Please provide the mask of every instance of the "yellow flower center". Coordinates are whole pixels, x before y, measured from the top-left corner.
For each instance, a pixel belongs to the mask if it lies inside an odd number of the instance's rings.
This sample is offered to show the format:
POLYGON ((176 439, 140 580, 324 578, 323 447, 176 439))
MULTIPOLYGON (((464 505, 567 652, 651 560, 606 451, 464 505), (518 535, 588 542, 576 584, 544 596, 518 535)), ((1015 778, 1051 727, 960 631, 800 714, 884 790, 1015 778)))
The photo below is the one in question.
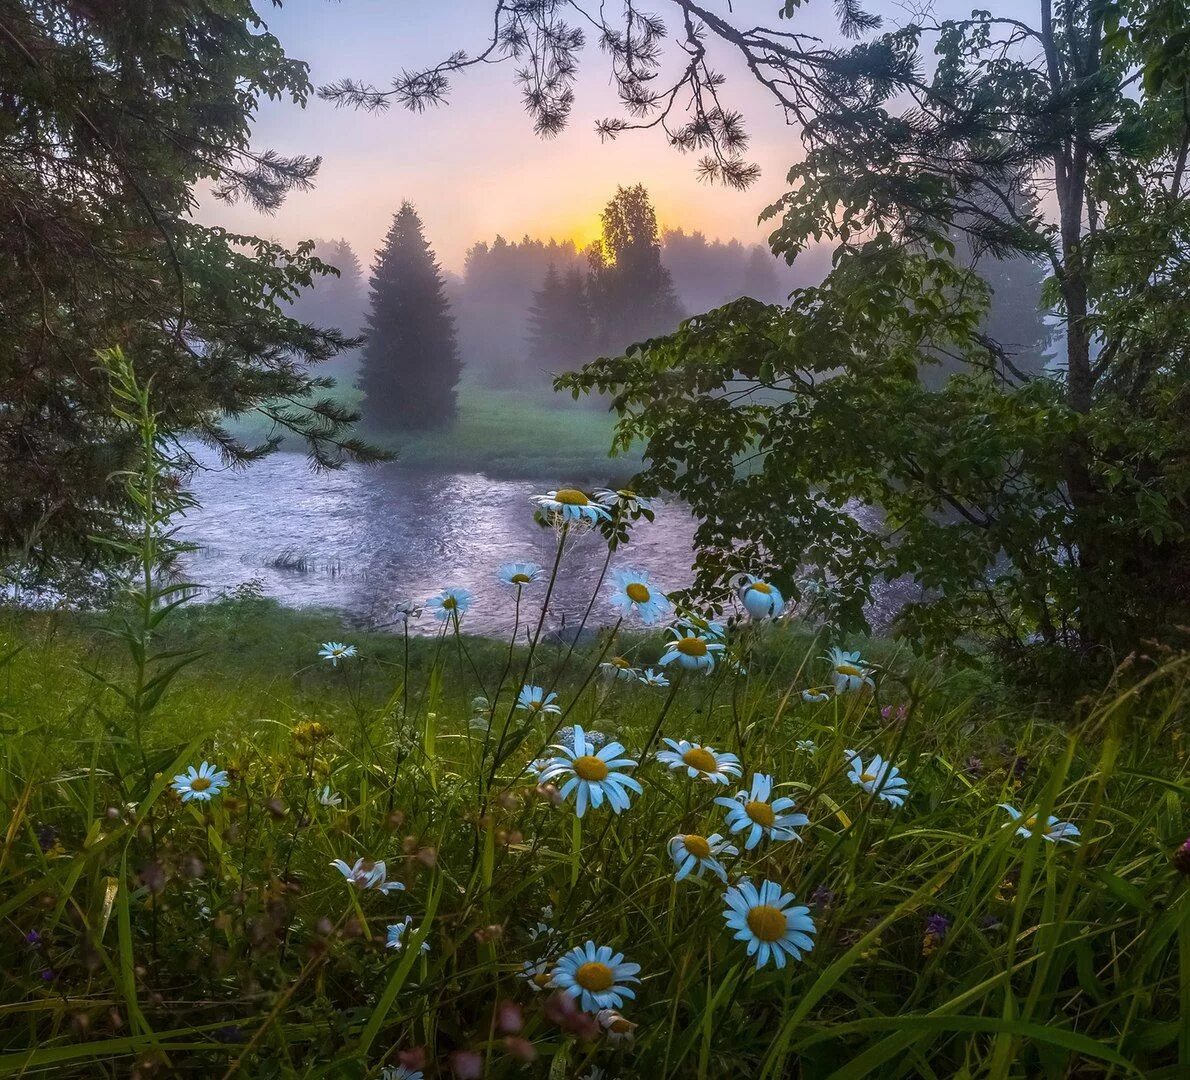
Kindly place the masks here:
POLYGON ((688 854, 692 855, 700 859, 704 859, 709 857, 711 853, 710 845, 706 838, 700 835, 694 834, 688 834, 683 837, 683 842, 688 854))
POLYGON ((522 572, 518 572, 511 575, 510 582, 516 584, 523 584, 530 583, 532 579, 528 574, 522 572))
POLYGON ((609 768, 603 760, 593 755, 584 755, 576 758, 573 765, 574 772, 582 780, 595 782, 604 780, 609 774, 609 768))
POLYGON ((457 608, 457 599, 453 596, 447 596, 442 601, 441 605, 443 609, 450 610, 457 608))
POLYGON ((749 910, 746 919, 748 927, 757 938, 763 942, 770 943, 778 941, 785 936, 787 929, 787 921, 785 915, 778 909, 770 905, 756 905, 749 910))
POLYGON ((717 772, 718 764, 713 754, 701 747, 694 747, 682 754, 682 759, 685 764, 702 772, 717 772))
POLYGON ((619 656, 615 656, 609 661, 612 665, 623 670, 627 670, 631 668, 630 662, 626 658, 619 656))
POLYGON ((627 1034, 636 1026, 621 1016, 617 1016, 608 1026, 608 1030, 616 1034, 627 1034))
POLYGON ((842 663, 836 666, 836 671, 841 674, 856 677, 862 677, 864 673, 859 667, 849 663, 842 663))
POLYGON ((700 638, 695 636, 687 636, 676 641, 674 646, 678 652, 691 657, 702 657, 707 655, 708 650, 706 642, 700 638))
POLYGON ((1037 823, 1037 817, 1029 817, 1025 822, 1025 827, 1032 829, 1036 827, 1037 823))
POLYGON ((551 983, 552 979, 552 974, 546 971, 536 973, 531 977, 534 984, 543 989, 551 983))
POLYGON ((874 782, 877 778, 876 774, 869 772, 864 772, 860 778, 862 782, 874 782))
POLYGON ((642 583, 633 581, 627 585, 625 591, 629 599, 635 603, 644 603, 648 602, 651 596, 649 589, 642 583))
POLYGON ((772 587, 768 584, 764 582, 756 581, 749 586, 750 589, 767 595, 772 593, 772 587))
POLYGON ((555 501, 563 505, 586 506, 589 502, 587 496, 582 492, 576 489, 561 489, 556 492, 555 501))
POLYGON ((205 791, 211 787, 211 780, 205 776, 199 776, 190 782, 189 788, 193 791, 205 791))
POLYGON ((614 974, 608 965, 598 962, 588 962, 581 965, 575 972, 575 980, 583 989, 593 992, 605 991, 611 988, 614 983, 614 974))
POLYGON ((756 800, 745 803, 745 810, 748 817, 755 823, 765 827, 772 827, 775 821, 775 815, 771 806, 767 802, 756 800))

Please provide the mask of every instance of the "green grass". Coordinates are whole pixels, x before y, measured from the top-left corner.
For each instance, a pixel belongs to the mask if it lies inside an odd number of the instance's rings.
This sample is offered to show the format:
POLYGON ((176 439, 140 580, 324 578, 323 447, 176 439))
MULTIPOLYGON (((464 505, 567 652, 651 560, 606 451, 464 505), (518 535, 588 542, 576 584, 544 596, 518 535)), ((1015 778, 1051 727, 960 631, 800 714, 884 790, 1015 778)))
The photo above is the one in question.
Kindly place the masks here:
MULTIPOLYGON (((577 403, 568 397, 535 388, 527 391, 488 388, 466 381, 459 387, 459 413, 456 423, 446 430, 418 435, 365 431, 366 438, 396 453, 402 465, 450 471, 479 471, 496 478, 567 478, 574 482, 603 482, 630 475, 639 465, 639 455, 609 458, 615 417, 590 402, 577 403)), ((260 414, 249 414, 232 425, 233 432, 250 439, 263 439, 271 433, 272 424, 260 414)), ((343 386, 334 395, 346 405, 357 408, 361 398, 355 387, 343 386)))
POLYGON ((687 676, 672 692, 604 678, 598 659, 619 651, 641 664, 657 660, 660 636, 602 637, 574 651, 516 649, 509 674, 507 644, 475 638, 413 639, 408 669, 402 637, 354 633, 328 614, 288 612, 252 597, 173 613, 153 633, 151 674, 199 649, 152 708, 141 709, 138 641, 111 636, 119 619, 9 612, 0 644, 0 927, 0 1075, 374 1077, 401 1052, 425 1047, 428 1076, 446 1075, 452 1051, 480 1054, 485 1076, 581 1077, 596 1065, 612 1077, 1185 1076, 1190 1062, 1190 898, 1167 853, 1185 838, 1188 770, 1182 738, 1187 664, 1179 660, 1066 716, 1019 700, 987 677, 912 661, 894 642, 864 646, 880 667, 875 694, 804 705, 799 690, 824 678, 821 643, 797 625, 733 632, 730 646, 750 672, 687 676), (800 963, 757 971, 723 925, 723 888, 712 875, 675 884, 666 842, 675 834, 725 832, 717 797, 740 789, 692 781, 652 760, 652 734, 701 740, 740 756, 746 773, 768 772, 809 817, 800 842, 768 842, 726 864, 731 878, 771 879, 813 904, 817 945, 800 963), (576 1023, 520 977, 522 967, 589 940, 612 946, 643 967, 636 997, 621 1009, 638 1026, 633 1047, 575 1036, 576 1023), (644 791, 622 815, 553 804, 522 771, 561 722, 597 729, 625 743, 644 791), (846 779, 843 749, 887 755, 907 776, 911 796, 901 809, 873 799, 846 779), (1083 830, 1078 848, 1016 838, 997 802, 1052 812, 1083 830), (210 804, 182 804, 167 786, 174 773, 205 758, 230 771, 231 786, 210 804), (383 859, 405 892, 350 891, 330 860, 383 859), (558 692, 565 714, 529 722, 508 710, 527 661, 530 680, 558 692), (535 1061, 525 1070, 495 1019, 498 1002, 515 1002, 535 1061), (316 658, 319 641, 354 641, 361 656, 335 670, 316 658), (492 738, 467 722, 481 688, 497 702, 492 738), (384 948, 385 926, 412 915, 412 942, 400 953, 384 948), (940 940, 926 935, 930 915, 951 920, 940 940), (313 798, 327 784, 343 797, 337 809, 313 798), (534 936, 548 905, 550 931, 534 936))

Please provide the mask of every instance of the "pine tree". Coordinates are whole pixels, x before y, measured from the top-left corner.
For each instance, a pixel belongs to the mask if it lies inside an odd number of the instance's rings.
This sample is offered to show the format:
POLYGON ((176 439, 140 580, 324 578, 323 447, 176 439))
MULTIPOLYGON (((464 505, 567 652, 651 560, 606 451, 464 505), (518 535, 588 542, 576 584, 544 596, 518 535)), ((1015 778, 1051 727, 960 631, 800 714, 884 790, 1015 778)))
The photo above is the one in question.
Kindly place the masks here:
POLYGON ((583 277, 577 269, 570 269, 563 278, 552 262, 548 268, 541 288, 535 292, 528 316, 528 349, 530 359, 545 369, 590 359, 593 354, 591 326, 583 277))
POLYGON ((744 269, 743 286, 743 294, 764 303, 776 303, 783 299, 781 286, 776 267, 776 260, 770 251, 761 245, 754 245, 751 249, 744 269))
POLYGON ((368 337, 361 368, 360 385, 365 397, 365 415, 372 426, 417 429, 441 427, 453 422, 456 411, 456 389, 462 367, 456 340, 454 323, 439 267, 414 207, 406 200, 396 214, 376 262, 370 282, 370 310, 367 322, 368 337))

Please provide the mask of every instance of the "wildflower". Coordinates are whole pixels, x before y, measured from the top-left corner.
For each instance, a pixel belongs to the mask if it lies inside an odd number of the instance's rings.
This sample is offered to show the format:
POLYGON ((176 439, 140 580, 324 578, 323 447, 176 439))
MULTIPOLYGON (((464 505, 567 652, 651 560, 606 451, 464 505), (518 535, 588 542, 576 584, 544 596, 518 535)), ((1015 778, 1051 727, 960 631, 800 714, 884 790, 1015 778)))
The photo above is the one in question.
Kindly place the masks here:
POLYGON ((651 625, 671 610, 670 602, 651 580, 648 571, 630 569, 616 570, 611 577, 614 590, 611 603, 626 615, 635 613, 645 625, 651 625))
POLYGON ((734 798, 719 797, 714 801, 727 809, 727 825, 732 833, 749 830, 744 849, 752 851, 766 835, 771 840, 801 840, 794 829, 808 824, 808 817, 800 813, 789 813, 795 806, 794 800, 785 797, 769 802, 774 781, 767 774, 755 774, 752 779, 751 789, 738 792, 734 798))
POLYGON ((689 779, 700 778, 711 783, 728 784, 731 777, 740 777, 742 770, 736 755, 686 741, 666 738, 662 741, 672 749, 667 751, 660 751, 655 755, 658 761, 669 766, 672 771, 685 768, 689 779))
MULTIPOLYGON (((413 917, 407 915, 403 922, 387 925, 387 933, 386 948, 393 949, 399 951, 403 949, 406 935, 412 930, 413 917)), ((421 952, 427 953, 431 950, 428 941, 423 941, 421 945, 421 952)))
POLYGON ((951 920, 940 914, 934 914, 927 917, 922 946, 922 956, 929 956, 944 939, 951 925, 951 920))
POLYGON ((516 1035, 523 1029, 524 1023, 523 1011, 520 1005, 514 1002, 505 1000, 498 1002, 495 1011, 496 1028, 499 1033, 505 1035, 516 1035))
POLYGON ((601 664, 601 670, 612 679, 625 679, 634 680, 639 677, 639 673, 627 659, 621 656, 616 656, 601 664))
POLYGON ((436 619, 440 621, 446 621, 452 618, 460 618, 469 608, 473 599, 473 595, 469 590, 459 587, 447 587, 426 602, 426 607, 432 611, 436 619))
POLYGON ((378 861, 373 864, 366 863, 361 857, 351 867, 342 860, 337 859, 328 864, 339 870, 348 883, 361 890, 374 889, 387 896, 390 892, 403 890, 405 887, 401 882, 387 881, 385 861, 378 861))
POLYGON ((614 1046, 631 1045, 635 1037, 635 1031, 638 1025, 629 1021, 618 1012, 612 1009, 601 1009, 596 1014, 596 1020, 603 1029, 609 1042, 614 1046))
POLYGON ((582 491, 572 488, 564 488, 548 492, 544 495, 533 496, 533 500, 539 508, 563 523, 587 521, 595 525, 604 520, 610 520, 610 513, 605 507, 593 501, 582 491))
POLYGON ((544 689, 538 686, 524 685, 517 698, 516 709, 539 714, 560 714, 562 710, 556 703, 557 693, 546 694, 544 689))
POLYGON ((410 618, 417 618, 420 614, 420 610, 411 598, 403 597, 394 601, 391 607, 391 611, 393 618, 393 623, 400 625, 407 624, 410 618))
POLYGON ((681 881, 693 872, 700 877, 704 869, 709 869, 726 885, 727 873, 717 855, 739 855, 738 849, 724 840, 719 833, 706 837, 696 834, 685 834, 672 837, 668 845, 670 855, 676 866, 675 881, 681 881))
POLYGON ((484 1072, 484 1056, 477 1052, 472 1050, 455 1050, 448 1055, 449 1068, 457 1080, 480 1080, 484 1072))
POLYGON ((325 807, 332 808, 337 808, 342 805, 342 798, 339 793, 332 791, 329 785, 325 785, 317 797, 320 804, 325 807))
POLYGON ((834 891, 823 885, 817 885, 810 897, 810 903, 817 913, 822 913, 832 909, 836 896, 834 891))
POLYGON ((613 812, 618 813, 628 808, 630 801, 627 791, 643 792, 640 784, 630 776, 614 770, 637 766, 634 760, 616 756, 624 752, 624 748, 619 742, 612 742, 599 751, 586 739, 581 726, 575 725, 573 748, 562 743, 553 747, 564 755, 553 759, 539 776, 544 783, 565 776, 569 777, 560 787, 560 795, 564 799, 576 792, 576 814, 580 818, 585 814, 588 803, 597 810, 606 799, 613 812))
POLYGON ((909 793, 907 783, 896 768, 877 754, 869 763, 865 770, 862 758, 852 750, 845 750, 844 755, 851 765, 848 777, 852 783, 862 787, 868 794, 878 793, 878 797, 897 807, 902 806, 909 793))
POLYGON ((1172 856, 1172 861, 1176 870, 1182 874, 1190 876, 1190 837, 1182 844, 1176 848, 1172 856))
POLYGON ((547 960, 540 960, 536 961, 525 961, 518 976, 526 981, 533 992, 539 992, 550 987, 552 976, 551 966, 547 960))
POLYGON ((381 1080, 424 1080, 424 1072, 420 1070, 414 1070, 402 1065, 384 1067, 381 1072, 381 1080))
POLYGON ((682 666, 689 669, 712 671, 715 664, 715 654, 723 651, 725 647, 723 643, 695 634, 684 633, 677 629, 671 629, 672 638, 667 647, 667 651, 660 657, 659 664, 664 667, 676 661, 682 666))
POLYGON ((339 642, 330 641, 322 644, 318 656, 330 662, 331 666, 337 667, 340 661, 352 658, 358 654, 356 646, 339 642))
POLYGON ((36 929, 32 929, 25 936, 25 941, 27 946, 32 949, 36 949, 40 947, 42 943, 42 937, 36 929))
POLYGON ((831 665, 833 686, 836 694, 841 695, 875 688, 868 668, 863 663, 859 652, 849 652, 833 647, 825 658, 831 665))
POLYGON ((801 691, 801 696, 804 703, 813 704, 823 703, 830 700, 832 696, 832 692, 830 687, 816 687, 801 691))
POLYGON ((669 686, 669 680, 663 673, 659 672, 652 668, 646 670, 637 672, 637 677, 642 684, 652 687, 664 688, 669 686))
POLYGON ((886 705, 880 710, 880 714, 883 720, 899 724, 906 719, 908 710, 906 704, 900 704, 894 708, 892 705, 886 705))
POLYGON ((813 755, 817 752, 818 748, 816 743, 812 740, 797 740, 795 744, 796 749, 813 755))
POLYGON ((784 968, 788 956, 800 961, 803 953, 813 950, 816 928, 807 906, 790 906, 795 899, 794 894, 784 893, 776 882, 765 880, 758 889, 749 881, 745 880, 727 890, 725 897, 727 907, 723 912, 727 928, 736 931, 734 939, 748 942, 747 955, 757 957, 756 969, 763 967, 771 957, 778 968, 784 968))
MULTIPOLYGON (((559 729, 555 736, 558 742, 567 744, 572 748, 576 748, 576 728, 568 725, 559 729)), ((597 749, 605 745, 607 741, 607 736, 600 732, 592 730, 586 730, 584 734, 586 741, 597 749)))
POLYGON ((306 750, 311 750, 319 743, 329 738, 331 734, 330 729, 318 721, 304 721, 295 725, 292 730, 293 740, 306 750))
POLYGON ((622 514, 626 513, 634 517, 644 515, 652 520, 654 509, 652 502, 629 489, 596 489, 594 493, 595 500, 603 506, 618 511, 622 514))
POLYGON ((171 786, 181 797, 183 802, 194 800, 209 801, 221 792, 229 783, 226 772, 216 770, 215 766, 204 761, 197 770, 191 765, 186 773, 175 776, 171 786))
POLYGON ((779 615, 785 604, 784 598, 778 589, 770 583, 746 574, 739 588, 739 596, 741 601, 751 618, 758 620, 773 618, 779 615))
POLYGON ((47 854, 54 850, 58 843, 59 831, 57 827, 48 824, 44 824, 37 827, 36 835, 39 847, 43 853, 47 854))
POLYGON ((1039 833, 1044 839, 1052 843, 1062 842, 1077 845, 1076 837, 1080 836, 1080 831, 1072 822, 1062 821, 1052 814, 1048 817, 1044 828, 1039 827, 1037 816, 1024 817, 1023 813, 1008 804, 998 804, 999 807, 1007 811, 1014 822, 1022 822, 1016 831, 1017 835, 1027 838, 1039 833))
POLYGON ((542 567, 534 563, 528 562, 514 562, 501 565, 498 574, 498 579, 503 584, 520 589, 527 585, 537 582, 543 575, 542 567))
POLYGON ((968 775, 976 779, 984 773, 984 765, 982 760, 977 756, 973 755, 968 757, 963 767, 963 771, 968 775))
POLYGON ((676 624, 684 633, 697 635, 713 640, 724 641, 726 637, 726 629, 722 623, 691 613, 683 613, 678 619, 676 624))
POLYGON ((590 939, 585 945, 573 948, 559 959, 553 968, 552 985, 577 999, 582 1009, 592 1013, 604 1008, 620 1008, 625 998, 635 999, 635 991, 625 984, 639 982, 640 964, 625 962, 623 953, 616 953, 608 946, 597 947, 590 939))

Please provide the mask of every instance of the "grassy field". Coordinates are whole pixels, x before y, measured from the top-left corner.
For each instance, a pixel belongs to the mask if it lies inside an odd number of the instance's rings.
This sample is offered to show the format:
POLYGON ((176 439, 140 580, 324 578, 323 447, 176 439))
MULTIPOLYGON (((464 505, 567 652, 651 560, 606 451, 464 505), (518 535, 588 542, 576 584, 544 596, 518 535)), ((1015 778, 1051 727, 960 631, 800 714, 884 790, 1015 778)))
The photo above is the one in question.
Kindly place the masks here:
POLYGON ((1190 1063, 1190 897, 1168 855, 1187 833, 1186 662, 1174 661, 1062 716, 980 675, 913 660, 892 642, 864 645, 875 688, 807 704, 801 690, 829 680, 822 642, 796 624, 735 627, 713 673, 668 668, 669 688, 611 676, 601 664, 620 652, 639 668, 661 658, 662 635, 603 636, 573 653, 446 634, 437 640, 355 634, 327 615, 288 612, 248 598, 176 611, 151 629, 147 667, 136 607, 122 638, 119 619, 9 612, 0 623, 0 803, 5 813, 0 875, 4 983, 0 993, 0 1075, 335 1077, 480 1076, 603 1077, 1186 1076, 1190 1063), (676 882, 670 838, 729 834, 722 798, 748 786, 762 772, 808 817, 796 840, 771 838, 721 858, 730 887, 773 881, 807 907, 813 947, 781 968, 758 965, 724 922, 726 886, 712 870, 676 882), (575 723, 623 743, 641 791, 618 816, 541 785, 526 768, 575 723), (641 968, 617 1007, 622 1020, 595 1017, 565 991, 539 985, 564 970, 567 953, 591 940, 641 968), (690 739, 739 756, 743 775, 719 786, 657 761, 660 738, 690 739), (851 781, 844 750, 894 761, 909 787, 903 806, 851 781), (1077 825, 1078 845, 1018 835, 1001 803, 1077 825), (181 801, 171 778, 206 760, 226 771, 228 784, 208 801, 181 801), (334 861, 381 860, 399 892, 350 886, 334 861), (558 693, 559 715, 513 710, 522 681, 558 693), (334 666, 317 656, 323 640, 354 643, 359 654, 334 666), (151 678, 188 659, 171 681, 151 678))
MULTIPOLYGON (((479 471, 496 478, 532 478, 566 475, 578 482, 602 482, 632 474, 639 464, 639 455, 609 459, 614 419, 606 410, 537 388, 530 391, 488 388, 469 381, 460 385, 458 420, 450 429, 418 436, 365 431, 366 438, 395 452, 400 462, 409 466, 458 471, 479 471)), ((240 418, 232 427, 240 436, 261 440, 271 432, 271 422, 258 413, 240 418)), ((344 387, 335 395, 346 404, 357 408, 360 396, 354 387, 344 387)))

